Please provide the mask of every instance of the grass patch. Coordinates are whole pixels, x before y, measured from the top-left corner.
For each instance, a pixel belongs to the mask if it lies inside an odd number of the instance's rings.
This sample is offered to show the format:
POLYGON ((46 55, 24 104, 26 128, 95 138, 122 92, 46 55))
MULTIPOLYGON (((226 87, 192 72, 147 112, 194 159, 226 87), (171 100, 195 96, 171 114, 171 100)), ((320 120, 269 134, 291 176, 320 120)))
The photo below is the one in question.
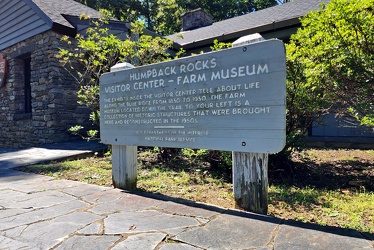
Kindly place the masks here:
MULTIPOLYGON (((374 179, 374 150, 321 150, 311 149, 295 153, 291 166, 269 169, 269 214, 284 219, 291 219, 311 223, 355 229, 363 232, 374 233, 374 190, 372 186, 374 179)), ((172 197, 192 200, 216 205, 227 208, 235 208, 230 169, 224 169, 221 165, 206 161, 206 152, 198 152, 188 151, 166 160, 160 159, 160 151, 152 149, 139 152, 138 177, 137 190, 161 194, 172 197)), ((49 163, 19 168, 18 170, 51 176, 57 179, 67 179, 105 186, 112 186, 111 157, 90 157, 85 159, 49 163)))
POLYGON ((282 186, 277 186, 271 185, 269 188, 269 214, 284 219, 292 219, 304 222, 308 222, 323 225, 335 226, 345 228, 355 229, 360 231, 374 233, 374 192, 366 192, 342 193, 341 191, 325 190, 319 190, 312 188, 302 188, 282 186))
POLYGON ((101 157, 89 157, 89 158, 70 161, 56 162, 45 164, 41 164, 30 166, 22 167, 18 167, 15 169, 22 171, 35 173, 53 177, 57 179, 65 179, 83 182, 93 184, 105 186, 112 186, 111 171, 111 163, 109 157, 99 158, 101 157))

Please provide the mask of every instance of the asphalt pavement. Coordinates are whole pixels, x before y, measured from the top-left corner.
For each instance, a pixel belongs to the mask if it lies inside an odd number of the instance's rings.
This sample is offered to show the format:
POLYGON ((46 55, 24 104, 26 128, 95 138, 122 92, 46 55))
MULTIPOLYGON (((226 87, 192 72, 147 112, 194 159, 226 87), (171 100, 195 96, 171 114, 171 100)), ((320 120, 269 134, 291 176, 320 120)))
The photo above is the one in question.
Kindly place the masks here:
POLYGON ((67 180, 57 180, 51 177, 21 172, 11 169, 17 166, 27 165, 70 157, 82 156, 102 149, 102 145, 95 142, 70 142, 20 150, 0 149, 0 249, 23 249, 96 249, 139 249, 143 250, 152 249, 170 250, 187 249, 259 249, 263 250, 316 249, 348 249, 374 249, 374 235, 353 230, 326 226, 320 226, 235 210, 164 196, 137 192, 129 192, 114 188, 105 187, 67 180))

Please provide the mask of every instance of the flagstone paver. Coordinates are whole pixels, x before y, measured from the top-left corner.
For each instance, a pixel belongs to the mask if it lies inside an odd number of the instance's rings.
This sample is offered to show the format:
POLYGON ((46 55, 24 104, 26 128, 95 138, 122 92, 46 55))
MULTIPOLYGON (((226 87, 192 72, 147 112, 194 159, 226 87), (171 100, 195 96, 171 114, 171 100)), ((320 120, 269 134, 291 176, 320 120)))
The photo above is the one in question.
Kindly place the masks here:
MULTIPOLYGON (((272 238, 273 233, 280 223, 280 220, 275 218, 270 221, 265 223, 260 220, 254 220, 245 216, 245 214, 239 215, 222 214, 201 227, 196 227, 188 230, 176 236, 175 240, 193 245, 199 246, 205 249, 255 249, 268 246, 272 238)), ((263 216, 267 221, 271 218, 263 216)))
MULTIPOLYGON (((122 237, 118 236, 114 236, 108 235, 104 236, 100 235, 77 235, 68 239, 56 248, 56 250, 71 250, 92 249, 107 249, 110 247, 122 237)), ((122 248, 125 249, 127 248, 122 248)))
POLYGON ((104 221, 105 225, 105 234, 118 234, 138 232, 152 232, 156 231, 163 232, 169 232, 170 229, 196 227, 201 224, 194 218, 181 216, 162 213, 157 211, 147 210, 148 211, 128 212, 122 212, 109 215, 104 221))
POLYGON ((322 250, 329 249, 372 249, 373 245, 368 242, 370 241, 363 241, 362 236, 357 231, 337 228, 325 228, 323 227, 299 223, 292 223, 289 225, 281 225, 274 242, 277 247, 277 250, 308 249, 322 250))
POLYGON ((167 235, 163 233, 146 233, 142 234, 139 234, 130 236, 123 241, 119 243, 112 249, 115 250, 124 250, 122 249, 131 250, 136 250, 140 249, 145 250, 152 250, 156 248, 163 240, 167 235))

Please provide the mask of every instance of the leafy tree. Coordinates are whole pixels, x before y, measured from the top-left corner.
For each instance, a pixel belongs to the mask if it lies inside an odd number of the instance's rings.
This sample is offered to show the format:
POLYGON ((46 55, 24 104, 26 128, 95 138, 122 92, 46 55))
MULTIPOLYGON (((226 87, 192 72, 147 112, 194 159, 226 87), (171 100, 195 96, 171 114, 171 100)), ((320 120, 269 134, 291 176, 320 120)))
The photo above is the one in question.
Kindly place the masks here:
POLYGON ((338 102, 344 107, 363 124, 374 126, 374 19, 374 0, 361 1, 357 0, 346 1, 342 0, 332 0, 328 5, 323 6, 322 10, 312 12, 303 18, 302 27, 291 39, 291 43, 286 47, 289 58, 295 67, 290 72, 298 70, 296 77, 305 88, 300 89, 309 91, 310 97, 315 98, 314 105, 323 100, 331 100, 335 103, 338 102))
POLYGON ((288 157, 293 149, 303 146, 300 143, 302 138, 304 138, 313 122, 319 120, 321 116, 327 113, 331 105, 331 97, 327 92, 323 84, 315 85, 310 83, 305 72, 306 68, 300 59, 300 54, 301 52, 297 46, 291 42, 292 43, 286 45, 286 69, 287 73, 286 82, 286 89, 287 93, 286 100, 286 145, 281 155, 288 157))
POLYGON ((280 4, 281 4, 287 0, 214 0, 212 1, 204 0, 127 0, 75 0, 95 9, 106 9, 110 11, 120 20, 127 21, 144 20, 148 29, 156 31, 164 35, 175 33, 181 31, 181 22, 180 18, 183 13, 194 9, 201 8, 213 16, 213 21, 219 21, 245 14, 258 10, 280 4))
POLYGON ((74 0, 78 2, 86 5, 97 10, 104 9, 105 9, 111 12, 117 19, 130 22, 137 20, 143 11, 143 7, 140 1, 136 0, 81 0, 74 0))
POLYGON ((216 38, 213 42, 213 46, 210 47, 211 51, 218 51, 224 49, 230 48, 232 47, 232 43, 219 42, 216 38))
MULTIPOLYGON (((84 16, 80 17, 89 21, 92 25, 87 29, 86 34, 78 34, 74 40, 66 36, 62 39, 68 43, 70 49, 61 49, 59 54, 60 60, 63 64, 66 70, 73 76, 80 87, 78 94, 79 104, 87 106, 92 112, 89 119, 98 126, 100 117, 99 104, 99 79, 102 74, 110 71, 111 67, 120 62, 129 62, 135 66, 153 63, 169 59, 170 55, 165 51, 172 46, 172 41, 158 37, 153 37, 142 34, 145 24, 138 22, 133 23, 131 33, 134 37, 124 40, 120 40, 117 36, 110 34, 109 29, 104 26, 108 24, 110 17, 109 12, 103 11, 103 17, 97 20, 84 16)), ((80 124, 70 130, 77 135, 83 127, 80 124)), ((93 137, 97 135, 97 130, 91 130, 88 136, 93 137)))
POLYGON ((185 11, 185 9, 177 3, 177 0, 159 0, 157 1, 158 5, 158 11, 154 19, 155 19, 155 25, 154 27, 156 32, 160 34, 171 34, 177 32, 175 31, 180 31, 181 27, 181 16, 185 11))
POLYGON ((283 2, 275 0, 254 0, 254 6, 256 9, 257 10, 268 8, 274 6, 278 4, 282 4, 283 2))
POLYGON ((165 35, 181 31, 181 24, 180 17, 182 13, 199 8, 201 8, 211 15, 212 15, 214 22, 220 21, 252 12, 261 9, 273 6, 277 4, 277 0, 216 0, 212 1, 202 0, 191 0, 187 1, 183 0, 158 0, 158 11, 155 20, 155 30, 160 33, 165 35))

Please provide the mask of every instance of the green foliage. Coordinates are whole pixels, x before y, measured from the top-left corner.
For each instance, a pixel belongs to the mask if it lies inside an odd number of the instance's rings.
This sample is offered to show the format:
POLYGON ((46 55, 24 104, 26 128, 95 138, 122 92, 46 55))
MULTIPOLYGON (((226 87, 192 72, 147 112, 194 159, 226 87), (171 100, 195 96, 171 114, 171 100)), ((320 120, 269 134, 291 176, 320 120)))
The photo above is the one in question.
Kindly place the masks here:
POLYGON ((278 157, 282 155, 287 158, 293 149, 303 146, 300 139, 306 135, 313 122, 318 121, 325 114, 329 113, 332 107, 337 104, 347 107, 350 113, 364 124, 369 125, 373 123, 374 86, 373 82, 374 64, 373 56, 374 46, 374 37, 373 14, 374 0, 366 1, 352 1, 332 0, 328 6, 321 6, 321 10, 311 12, 302 19, 302 28, 291 37, 290 43, 286 45, 287 63, 287 140, 285 148, 278 157))
MULTIPOLYGON (((99 131, 95 129, 89 130, 87 131, 86 132, 84 127, 80 125, 76 125, 72 127, 67 130, 74 135, 79 136, 86 140, 96 140, 99 136, 99 131)), ((100 112, 98 111, 95 111, 91 112, 89 119, 94 125, 99 126, 100 122, 100 112)))
POLYGON ((290 44, 286 44, 287 56, 286 54, 287 79, 286 83, 287 93, 286 102, 287 106, 286 121, 286 145, 283 152, 287 155, 295 148, 300 147, 300 139, 306 135, 313 122, 318 120, 322 115, 327 113, 329 108, 331 105, 331 99, 323 84, 311 84, 305 73, 306 67, 299 58, 303 56, 303 54, 299 47, 294 44, 292 40, 291 40, 290 44))
MULTIPOLYGON (((138 22, 132 23, 131 37, 125 40, 121 40, 118 36, 112 35, 107 27, 111 16, 108 11, 102 10, 102 17, 98 20, 83 16, 80 17, 91 23, 85 34, 79 34, 73 39, 66 36, 62 38, 70 48, 60 50, 59 57, 61 62, 69 73, 73 76, 80 87, 78 94, 78 103, 86 106, 91 110, 90 119, 94 125, 98 126, 100 118, 99 104, 99 82, 100 76, 104 73, 109 72, 111 67, 120 62, 129 62, 135 66, 142 65, 168 60, 170 56, 166 51, 172 45, 172 41, 157 37, 153 37, 143 34, 144 27, 144 22, 138 22)), ((75 126, 69 130, 75 134, 79 134, 83 127, 81 126, 75 126)), ((88 132, 88 139, 99 134, 93 130, 88 132)))
POLYGON ((139 19, 139 17, 143 15, 146 11, 145 1, 133 0, 74 0, 78 2, 86 5, 97 10, 104 9, 109 11, 114 14, 117 19, 126 21, 131 22, 139 19))
POLYGON ((299 69, 298 78, 305 78, 301 82, 312 91, 315 98, 329 99, 338 102, 349 110, 351 114, 364 124, 374 126, 374 59, 373 55, 374 47, 374 0, 361 1, 355 0, 349 1, 333 0, 321 10, 312 12, 302 19, 302 28, 293 36, 290 45, 286 48, 290 58, 294 64, 298 64, 299 69))
POLYGON ((115 17, 121 20, 132 22, 143 19, 148 29, 158 32, 159 34, 166 35, 181 31, 181 15, 185 12, 200 8, 204 10, 212 16, 214 21, 219 21, 241 15, 286 2, 286 0, 216 0, 212 1, 202 0, 189 1, 181 0, 76 0, 79 2, 96 9, 106 9, 114 13, 115 17))
POLYGON ((73 135, 77 135, 81 136, 80 131, 85 127, 78 125, 75 126, 70 128, 69 129, 69 133, 70 131, 73 135))
MULTIPOLYGON (((135 49, 136 51, 137 65, 144 65, 164 61, 171 59, 170 54, 167 53, 167 49, 172 47, 172 41, 159 37, 154 37, 143 35, 138 39, 138 45, 135 49)), ((135 61, 133 64, 136 65, 135 61)))
POLYGON ((262 9, 268 8, 274 6, 278 4, 282 4, 283 2, 284 1, 270 0, 253 0, 255 9, 259 10, 262 9))
POLYGON ((218 51, 223 49, 230 48, 232 47, 232 43, 219 42, 216 38, 213 43, 213 44, 214 45, 209 48, 213 51, 218 51))
POLYGON ((184 12, 185 11, 182 6, 180 6, 177 2, 177 0, 159 0, 157 1, 158 7, 158 11, 154 19, 155 19, 155 31, 161 34, 171 34, 181 30, 181 19, 180 17, 184 12))
POLYGON ((221 151, 221 156, 223 160, 223 163, 230 167, 232 166, 232 152, 230 151, 221 151))
POLYGON ((208 150, 204 149, 197 149, 197 150, 189 148, 185 148, 181 150, 181 154, 190 158, 203 158, 207 156, 208 152, 208 150))
MULTIPOLYGON (((78 93, 79 104, 85 105, 94 111, 99 109, 99 79, 102 74, 109 71, 111 67, 125 57, 121 53, 123 42, 112 34, 110 34, 107 28, 102 27, 102 25, 107 24, 110 16, 104 15, 102 19, 98 20, 94 20, 90 19, 92 26, 88 28, 85 35, 81 34, 78 34, 75 41, 66 36, 62 38, 70 45, 70 48, 60 50, 60 58, 64 66, 80 86, 78 93)), ((85 16, 80 17, 89 21, 89 17, 85 16)))
POLYGON ((358 230, 364 232, 371 232, 374 226, 372 212, 373 211, 374 193, 370 192, 357 192, 346 195, 334 190, 321 190, 308 187, 300 188, 292 186, 280 186, 270 185, 269 190, 269 214, 282 218, 286 215, 290 219, 294 219, 305 222, 312 222, 321 225, 329 225, 333 224, 342 228, 349 228, 358 230))
POLYGON ((91 130, 87 131, 87 133, 88 137, 89 135, 89 138, 96 138, 98 134, 98 130, 91 130))
POLYGON ((193 10, 199 8, 201 8, 206 11, 212 16, 214 21, 219 21, 249 13, 258 10, 269 7, 274 6, 278 4, 276 0, 218 0, 208 1, 204 0, 188 1, 176 0, 179 6, 180 6, 186 11, 193 10))

